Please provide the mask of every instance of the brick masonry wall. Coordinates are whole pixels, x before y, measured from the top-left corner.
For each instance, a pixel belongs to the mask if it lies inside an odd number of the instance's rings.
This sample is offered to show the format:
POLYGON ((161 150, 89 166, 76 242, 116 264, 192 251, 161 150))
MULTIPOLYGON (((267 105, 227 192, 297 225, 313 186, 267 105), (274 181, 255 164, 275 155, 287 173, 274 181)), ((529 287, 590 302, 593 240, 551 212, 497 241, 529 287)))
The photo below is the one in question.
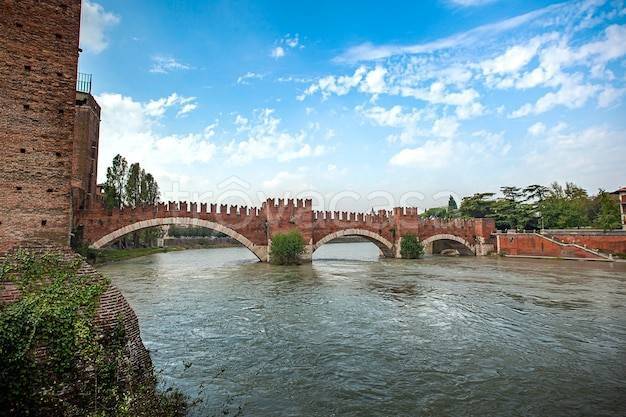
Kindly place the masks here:
POLYGON ((609 235, 611 234, 603 235, 595 234, 591 235, 571 234, 551 234, 550 236, 562 242, 576 244, 607 253, 614 254, 626 254, 626 232, 622 235, 609 235))
MULTIPOLYGON (((137 317, 132 309, 119 290, 114 285, 109 285, 105 292, 101 295, 95 317, 95 327, 103 332, 112 330, 120 319, 125 327, 127 357, 137 368, 147 370, 151 369, 152 363, 148 352, 142 342, 140 335, 140 331, 137 317)), ((68 260, 80 259, 81 263, 78 274, 83 276, 87 276, 95 282, 105 280, 100 274, 80 256, 74 253, 67 247, 62 247, 47 243, 31 242, 12 249, 0 255, 0 268, 7 257, 18 250, 23 250, 40 256, 44 254, 54 254, 68 260)), ((18 300, 22 294, 14 283, 6 281, 0 281, 0 306, 12 303, 18 300)))
POLYGON ((498 252, 503 255, 518 256, 528 256, 585 259, 604 259, 604 258, 578 247, 564 245, 550 240, 540 235, 532 233, 509 233, 498 235, 498 252))
POLYGON ((76 78, 81 0, 0 0, 0 234, 0 252, 27 240, 43 238, 62 244, 68 244, 71 220, 70 184, 76 78))
POLYGON ((473 245, 490 241, 495 230, 495 222, 491 219, 471 219, 467 220, 455 219, 451 221, 422 219, 418 216, 416 208, 397 208, 392 211, 381 210, 376 214, 312 211, 312 200, 300 200, 268 199, 261 208, 253 208, 202 203, 172 202, 158 204, 154 206, 108 210, 102 205, 79 211, 76 218, 76 226, 80 228, 85 242, 91 244, 109 234, 139 222, 153 219, 188 218, 210 221, 226 227, 240 234, 256 245, 267 246, 269 237, 295 229, 301 232, 307 244, 314 245, 328 235, 346 229, 362 229, 381 236, 393 244, 405 233, 414 233, 422 240, 435 235, 445 234, 457 236, 473 245))
POLYGON ((75 117, 73 141, 72 164, 72 205, 74 210, 89 208, 96 195, 97 167, 99 139, 100 107, 90 94, 77 92, 76 96, 75 117))

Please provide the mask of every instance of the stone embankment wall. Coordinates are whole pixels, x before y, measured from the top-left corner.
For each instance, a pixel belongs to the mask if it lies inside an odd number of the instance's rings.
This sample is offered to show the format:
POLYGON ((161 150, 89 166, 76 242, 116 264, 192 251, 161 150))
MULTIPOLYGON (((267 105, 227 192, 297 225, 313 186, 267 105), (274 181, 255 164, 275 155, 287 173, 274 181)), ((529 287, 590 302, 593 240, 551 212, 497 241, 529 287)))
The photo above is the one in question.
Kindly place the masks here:
POLYGON ((545 234, 554 239, 564 243, 570 243, 579 245, 609 254, 626 254, 626 231, 577 231, 555 230, 546 230, 545 234))
MULTIPOLYGON (((117 287, 109 284, 105 292, 101 295, 95 317, 95 326, 103 332, 108 332, 114 329, 119 320, 123 323, 126 337, 126 349, 127 357, 137 369, 150 370, 152 365, 149 354, 141 340, 138 320, 136 315, 117 287)), ((81 257, 66 247, 62 247, 52 244, 33 243, 20 246, 0 254, 0 267, 3 262, 14 253, 21 250, 40 256, 53 254, 69 261, 80 260, 81 264, 78 274, 82 276, 87 276, 95 282, 106 280, 98 272, 81 257)), ((0 281, 0 308, 4 305, 17 301, 21 296, 20 289, 11 281, 0 281)))
MULTIPOLYGON (((586 247, 579 244, 573 243, 563 242, 547 236, 536 233, 507 233, 497 235, 497 250, 499 254, 507 256, 534 257, 542 257, 572 259, 603 260, 608 260, 609 256, 605 253, 597 251, 591 246, 586 247)), ((592 242, 601 238, 597 237, 587 242, 592 242)), ((579 241, 585 240, 580 236, 579 241)), ((626 239, 625 235, 622 239, 626 239)))

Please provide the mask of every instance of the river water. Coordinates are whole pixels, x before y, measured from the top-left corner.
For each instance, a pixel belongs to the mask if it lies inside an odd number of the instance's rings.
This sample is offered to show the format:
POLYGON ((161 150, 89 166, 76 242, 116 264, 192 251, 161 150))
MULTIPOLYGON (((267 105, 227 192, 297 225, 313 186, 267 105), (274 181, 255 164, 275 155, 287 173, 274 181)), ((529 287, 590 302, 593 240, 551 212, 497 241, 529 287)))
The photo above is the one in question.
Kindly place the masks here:
POLYGON ((325 245, 314 254, 314 263, 295 267, 279 267, 258 263, 245 248, 193 250, 160 254, 99 267, 122 291, 139 316, 142 338, 165 382, 203 400, 192 415, 307 416, 626 416, 626 264, 498 258, 434 257, 418 260, 379 260, 377 247, 369 243, 343 243, 325 245))

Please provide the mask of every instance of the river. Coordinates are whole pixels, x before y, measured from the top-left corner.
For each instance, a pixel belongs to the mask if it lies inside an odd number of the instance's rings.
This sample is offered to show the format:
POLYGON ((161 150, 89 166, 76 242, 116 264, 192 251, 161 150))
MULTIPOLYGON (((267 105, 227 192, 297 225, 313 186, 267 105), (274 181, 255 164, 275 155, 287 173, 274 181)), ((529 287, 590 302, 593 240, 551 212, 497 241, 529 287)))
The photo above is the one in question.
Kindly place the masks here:
POLYGON ((370 243, 337 243, 323 246, 314 255, 314 263, 295 267, 280 267, 259 263, 246 248, 208 249, 164 253, 98 267, 121 289, 139 317, 142 338, 165 382, 203 400, 192 415, 304 416, 626 416, 626 264, 477 257, 431 257, 416 261, 378 259, 378 249, 370 243))

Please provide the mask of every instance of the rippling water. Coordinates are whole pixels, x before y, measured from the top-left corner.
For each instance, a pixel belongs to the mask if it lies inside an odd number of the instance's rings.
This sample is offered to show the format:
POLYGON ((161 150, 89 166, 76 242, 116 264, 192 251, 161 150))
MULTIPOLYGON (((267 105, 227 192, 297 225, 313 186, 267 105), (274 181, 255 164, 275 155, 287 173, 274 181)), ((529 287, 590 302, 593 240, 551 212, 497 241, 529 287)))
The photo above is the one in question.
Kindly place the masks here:
POLYGON ((316 253, 313 264, 294 267, 277 267, 258 263, 244 248, 196 250, 160 254, 100 267, 121 289, 139 316, 142 338, 166 381, 203 400, 194 415, 307 416, 483 416, 487 415, 582 416, 626 415, 626 264, 486 258, 429 258, 417 261, 378 260, 376 247, 368 243, 327 244, 316 253))

